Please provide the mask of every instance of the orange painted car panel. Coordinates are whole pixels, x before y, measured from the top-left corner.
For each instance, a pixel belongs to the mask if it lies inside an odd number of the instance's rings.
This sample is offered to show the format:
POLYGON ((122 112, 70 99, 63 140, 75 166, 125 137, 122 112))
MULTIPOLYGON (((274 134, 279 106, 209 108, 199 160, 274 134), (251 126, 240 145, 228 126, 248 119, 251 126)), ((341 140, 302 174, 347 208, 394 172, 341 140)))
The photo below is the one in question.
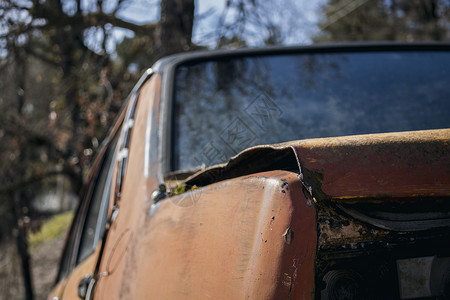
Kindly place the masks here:
MULTIPOLYGON (((363 201, 370 198, 380 199, 418 197, 449 197, 450 191, 450 129, 364 135, 296 141, 274 145, 256 147, 246 150, 232 159, 236 164, 232 170, 224 164, 221 171, 232 171, 228 177, 212 179, 206 186, 175 196, 170 195, 154 205, 152 194, 163 181, 160 177, 163 153, 159 153, 158 128, 161 117, 161 75, 156 74, 142 86, 139 95, 129 151, 129 158, 120 197, 110 202, 110 212, 115 204, 120 211, 111 225, 96 275, 95 299, 314 299, 315 272, 319 234, 316 214, 322 201, 363 201), (274 150, 270 157, 289 152, 295 158, 282 167, 275 163, 268 169, 252 172, 244 158, 260 155, 269 148, 274 150)), ((68 279, 62 299, 77 299, 77 283, 85 275, 93 272, 98 256, 97 252, 77 267, 68 279)), ((205 170, 196 175, 198 179, 215 173, 205 170)), ((61 293, 59 285, 54 293, 61 293)))
MULTIPOLYGON (((146 134, 148 121, 147 116, 153 112, 159 111, 159 109, 151 110, 153 105, 159 105, 159 91, 161 80, 160 76, 156 74, 142 87, 138 101, 136 110, 137 112, 132 133, 130 148, 130 154, 126 174, 123 182, 122 193, 116 204, 119 208, 119 212, 109 231, 99 270, 98 272, 99 276, 95 291, 94 298, 103 299, 123 298, 123 286, 131 283, 128 279, 132 274, 136 266, 129 265, 126 261, 129 257, 134 255, 130 249, 129 244, 134 246, 130 248, 134 250, 135 240, 141 238, 136 235, 136 230, 145 219, 147 210, 151 204, 151 193, 157 186, 157 180, 153 172, 146 178, 144 167, 145 144, 142 139, 146 134), (140 100, 145 98, 145 102, 140 100)), ((158 121, 157 116, 153 120, 158 121)), ((149 159, 154 161, 153 156, 149 159)), ((151 150, 152 154, 157 152, 151 150)))
POLYGON ((187 183, 199 185, 209 184, 215 180, 225 180, 236 176, 280 168, 292 170, 299 173, 306 188, 311 190, 318 200, 336 200, 343 201, 359 199, 378 199, 420 197, 444 197, 450 195, 450 129, 431 130, 361 135, 301 140, 271 145, 256 146, 245 150, 231 159, 228 163, 211 167, 197 173, 187 179, 187 183))
MULTIPOLYGON (((277 171, 236 179, 213 185, 188 193, 163 200, 152 210, 151 192, 158 187, 154 172, 146 179, 143 167, 144 143, 135 142, 134 137, 144 137, 148 122, 147 115, 159 105, 159 89, 160 79, 156 76, 143 86, 140 96, 130 149, 131 153, 119 206, 119 213, 109 232, 100 268, 94 299, 178 299, 182 298, 209 299, 227 299, 247 297, 265 299, 302 295, 309 298, 314 291, 314 261, 317 238, 314 204, 305 198, 297 173, 277 171)), ((154 166, 157 160, 152 156, 149 163, 154 166)), ((159 116, 155 115, 149 122, 157 122, 159 116)))
POLYGON ((56 298, 61 299, 64 291, 64 289, 67 283, 67 278, 65 278, 57 283, 52 289, 49 294, 47 298, 48 300, 52 300, 56 298))
POLYGON ((80 299, 78 296, 78 285, 81 279, 84 278, 87 274, 94 275, 95 266, 99 256, 100 245, 93 254, 92 254, 86 259, 82 262, 72 271, 67 279, 61 299, 70 300, 76 300, 80 299))
POLYGON ((317 181, 323 193, 334 199, 350 199, 368 197, 406 197, 429 196, 450 196, 450 129, 377 134, 304 140, 290 143, 295 151, 301 168, 310 172, 310 181, 317 181))
POLYGON ((136 222, 130 242, 133 246, 123 257, 123 269, 125 273, 120 280, 106 287, 107 277, 103 278, 104 286, 99 282, 99 294, 100 298, 155 299, 238 299, 243 298, 256 299, 311 298, 314 290, 314 262, 317 239, 315 211, 314 204, 305 197, 297 174, 284 171, 273 171, 235 179, 216 184, 164 200, 160 204, 153 212, 137 209, 141 222, 136 222))

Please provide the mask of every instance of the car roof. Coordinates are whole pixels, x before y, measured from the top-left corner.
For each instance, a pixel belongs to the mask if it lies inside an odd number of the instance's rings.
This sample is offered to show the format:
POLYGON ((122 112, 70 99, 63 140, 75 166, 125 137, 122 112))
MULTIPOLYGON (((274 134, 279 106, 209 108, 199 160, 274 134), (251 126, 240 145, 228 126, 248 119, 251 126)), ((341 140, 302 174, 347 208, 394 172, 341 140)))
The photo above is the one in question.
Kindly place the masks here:
POLYGON ((280 54, 301 53, 324 53, 355 52, 364 51, 362 52, 379 51, 414 51, 437 50, 446 51, 450 50, 450 42, 431 41, 423 42, 398 42, 386 41, 384 42, 354 42, 338 43, 316 44, 297 46, 272 46, 260 48, 230 48, 214 50, 207 50, 187 52, 171 55, 160 59, 152 66, 152 70, 162 73, 182 63, 191 62, 202 60, 223 59, 232 56, 255 56, 280 54))

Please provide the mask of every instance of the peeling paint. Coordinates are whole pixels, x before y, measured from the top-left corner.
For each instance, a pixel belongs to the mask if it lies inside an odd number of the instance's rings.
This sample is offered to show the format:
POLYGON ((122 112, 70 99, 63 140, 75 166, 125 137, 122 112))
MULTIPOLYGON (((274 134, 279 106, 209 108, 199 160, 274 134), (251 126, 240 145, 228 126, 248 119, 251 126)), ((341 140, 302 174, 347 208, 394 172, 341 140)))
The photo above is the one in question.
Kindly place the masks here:
POLYGON ((291 244, 294 238, 294 232, 290 226, 289 229, 288 227, 283 235, 284 238, 286 243, 289 245, 291 244))
POLYGON ((377 229, 362 223, 352 218, 349 218, 335 210, 332 205, 321 204, 318 208, 318 223, 320 224, 319 249, 332 249, 344 247, 354 248, 357 245, 364 241, 379 240, 384 240, 389 233, 387 230, 377 229))
MULTIPOLYGON (((364 197, 398 196, 405 197, 417 194, 421 196, 432 196, 447 195, 450 191, 448 182, 442 179, 448 177, 450 170, 448 145, 450 140, 450 129, 432 130, 377 134, 302 140, 273 145, 259 146, 247 149, 230 159, 228 163, 210 167, 197 173, 186 179, 185 184, 203 186, 216 182, 254 173, 276 170, 288 170, 296 172, 305 188, 318 201, 364 197)), ((282 188, 286 192, 284 184, 282 188)))

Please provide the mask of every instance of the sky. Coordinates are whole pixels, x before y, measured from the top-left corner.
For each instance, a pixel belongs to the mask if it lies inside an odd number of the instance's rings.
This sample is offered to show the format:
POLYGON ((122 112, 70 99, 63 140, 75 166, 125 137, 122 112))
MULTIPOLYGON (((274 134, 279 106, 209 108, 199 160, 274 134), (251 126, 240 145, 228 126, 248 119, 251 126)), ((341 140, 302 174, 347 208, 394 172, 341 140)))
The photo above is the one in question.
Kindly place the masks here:
MULTIPOLYGON (((270 11, 271 19, 272 23, 278 25, 282 29, 286 36, 284 44, 288 45, 311 44, 311 36, 317 29, 316 25, 319 20, 319 7, 327 1, 325 0, 317 0, 313 1, 303 0, 273 0, 271 1, 259 2, 264 4, 266 11, 270 11), (285 7, 287 2, 289 6, 285 7)), ((196 8, 196 23, 194 27, 193 39, 194 43, 214 47, 216 42, 210 35, 218 26, 218 20, 225 7, 226 0, 196 0, 195 4, 196 8)), ((138 24, 142 24, 154 22, 159 19, 159 0, 132 0, 121 12, 120 17, 124 19, 138 24)), ((247 37, 249 46, 257 46, 261 44, 261 40, 258 36, 257 29, 252 30, 250 27, 247 37)), ((132 33, 120 30, 114 34, 118 40, 132 33)))

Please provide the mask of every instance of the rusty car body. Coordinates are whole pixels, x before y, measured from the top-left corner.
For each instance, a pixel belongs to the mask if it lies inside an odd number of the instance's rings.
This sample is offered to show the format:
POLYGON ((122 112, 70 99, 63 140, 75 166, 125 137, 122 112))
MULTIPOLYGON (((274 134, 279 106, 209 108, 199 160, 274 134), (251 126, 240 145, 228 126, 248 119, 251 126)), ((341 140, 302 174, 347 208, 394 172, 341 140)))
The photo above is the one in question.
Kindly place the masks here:
POLYGON ((450 109, 450 44, 361 44, 202 52, 172 56, 159 61, 143 77, 131 94, 119 119, 106 140, 95 163, 67 240, 56 285, 49 299, 443 299, 450 298, 450 109))

